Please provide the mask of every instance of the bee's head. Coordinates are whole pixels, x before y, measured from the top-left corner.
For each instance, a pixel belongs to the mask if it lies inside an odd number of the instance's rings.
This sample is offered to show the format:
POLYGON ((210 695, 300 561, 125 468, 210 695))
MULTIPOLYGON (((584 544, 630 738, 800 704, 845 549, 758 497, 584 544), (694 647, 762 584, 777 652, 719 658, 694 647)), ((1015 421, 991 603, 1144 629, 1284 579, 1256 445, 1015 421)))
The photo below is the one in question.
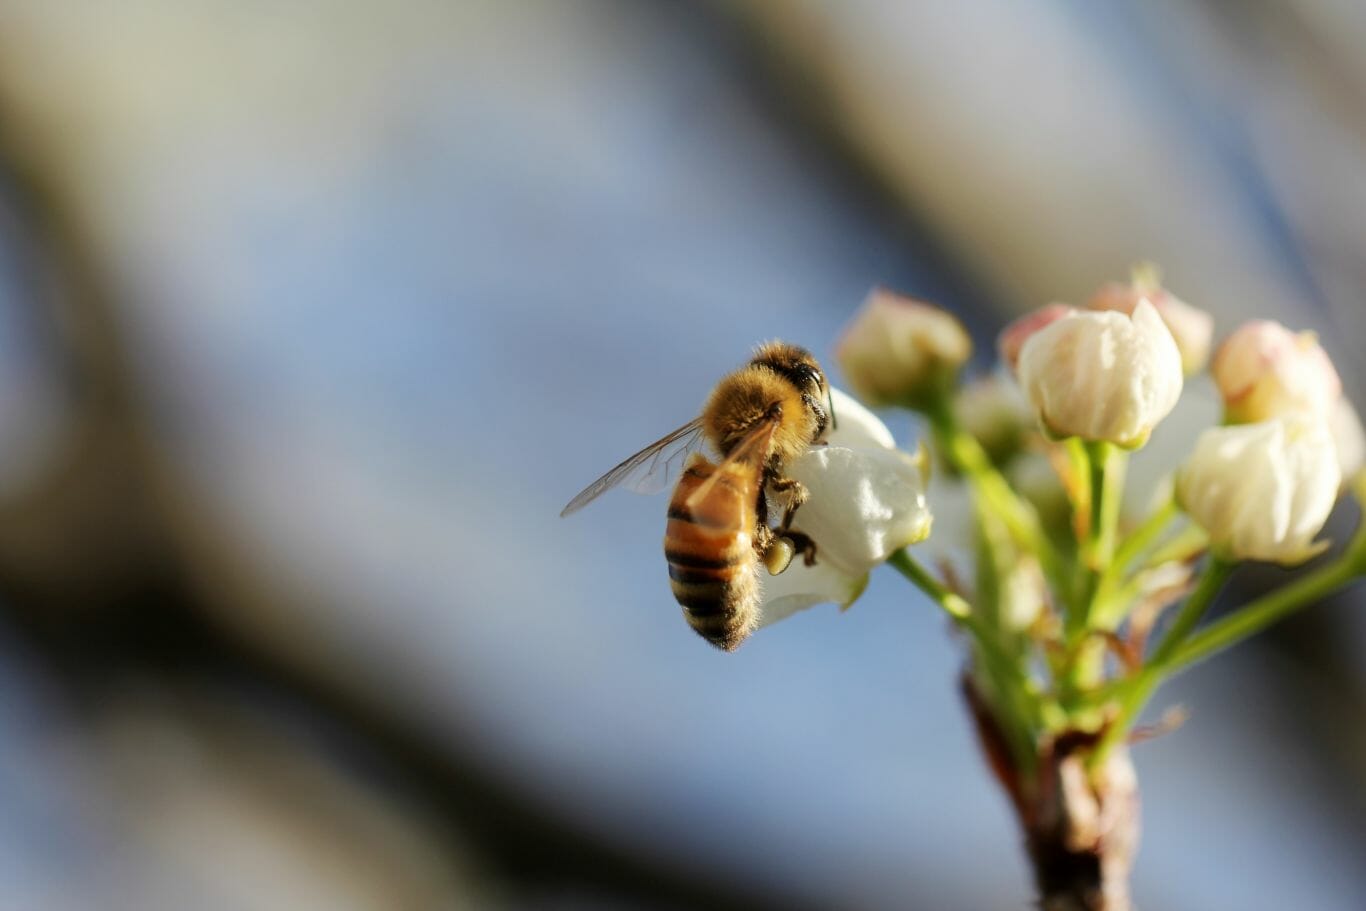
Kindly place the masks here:
POLYGON ((769 368, 792 383, 799 391, 815 419, 816 429, 812 439, 816 440, 823 437, 828 426, 832 426, 833 412, 827 412, 826 405, 833 405, 829 385, 815 357, 803 347, 780 341, 771 341, 758 346, 751 363, 769 368))
POLYGON ((757 349, 751 363, 768 367, 792 382, 802 392, 821 400, 827 399, 828 389, 825 377, 815 357, 804 348, 781 341, 766 342, 757 349))

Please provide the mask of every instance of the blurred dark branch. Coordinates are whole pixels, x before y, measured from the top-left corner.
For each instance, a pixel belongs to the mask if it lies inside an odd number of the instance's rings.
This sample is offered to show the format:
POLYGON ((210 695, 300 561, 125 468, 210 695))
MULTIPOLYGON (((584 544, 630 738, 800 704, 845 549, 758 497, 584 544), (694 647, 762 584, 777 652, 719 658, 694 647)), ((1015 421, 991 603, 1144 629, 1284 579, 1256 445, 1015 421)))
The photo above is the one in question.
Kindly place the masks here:
POLYGON ((62 192, 62 181, 42 167, 54 159, 19 141, 26 134, 0 94, 0 185, 0 207, 8 203, 24 223, 36 274, 51 276, 56 284, 32 295, 33 321, 53 330, 55 356, 71 395, 71 442, 29 487, 0 501, 0 620, 19 632, 84 717, 96 722, 105 694, 127 680, 155 680, 175 689, 220 682, 267 692, 272 701, 297 710, 378 768, 405 804, 473 847, 485 870, 514 892, 565 889, 618 898, 633 906, 753 909, 801 907, 791 897, 768 894, 748 883, 610 842, 516 788, 370 698, 288 660, 260 636, 214 621, 177 550, 177 529, 158 493, 161 457, 150 441, 112 303, 117 298, 82 227, 78 206, 62 192))

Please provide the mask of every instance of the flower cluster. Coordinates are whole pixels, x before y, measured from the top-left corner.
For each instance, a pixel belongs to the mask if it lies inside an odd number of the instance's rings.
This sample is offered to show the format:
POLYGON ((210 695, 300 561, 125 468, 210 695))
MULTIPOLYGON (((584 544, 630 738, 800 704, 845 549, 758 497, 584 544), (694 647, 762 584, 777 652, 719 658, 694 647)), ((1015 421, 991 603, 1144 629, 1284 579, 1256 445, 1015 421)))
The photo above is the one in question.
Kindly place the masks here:
POLYGON ((769 484, 806 494, 766 547, 757 598, 759 627, 821 602, 849 608, 878 564, 894 568, 941 608, 969 646, 962 688, 991 767, 1015 805, 1035 862, 1045 907, 1100 907, 1090 901, 1050 901, 1058 882, 1049 858, 1072 870, 1102 869, 1107 907, 1127 907, 1111 874, 1127 871, 1137 838, 1136 781, 1125 749, 1138 714, 1164 679, 1366 575, 1366 529, 1304 576, 1206 623, 1203 618, 1235 564, 1248 560, 1298 566, 1330 548, 1320 535, 1335 505, 1347 490, 1366 500, 1366 435, 1328 355, 1313 335, 1259 319, 1234 330, 1213 352, 1214 320, 1164 288, 1154 267, 1141 266, 1127 283, 1106 283, 1082 307, 1053 302, 1012 322, 999 334, 995 369, 965 381, 974 346, 962 324, 943 309, 881 289, 873 291, 842 336, 835 354, 851 390, 868 405, 916 411, 934 446, 902 451, 885 425, 856 399, 831 389, 829 436, 783 464, 786 477, 769 484), (1222 422, 1200 430, 1187 426, 1148 446, 1163 421, 1180 422, 1183 390, 1212 381, 1222 402, 1222 422), (1164 480, 1137 484, 1139 497, 1126 498, 1131 453, 1160 457, 1174 442, 1187 448, 1163 460, 1164 480), (939 574, 924 565, 910 550, 930 535, 933 505, 941 506, 939 574), (803 542, 804 560, 792 560, 796 540, 803 542), (943 469, 929 486, 931 458, 943 469), (965 553, 976 565, 961 572, 965 553))
POLYGON ((763 572, 743 576, 761 627, 817 604, 854 605, 874 568, 886 563, 930 598, 968 642, 962 690, 989 763, 1024 825, 1045 907, 1096 907, 1096 888, 1105 892, 1105 907, 1126 907, 1124 879, 1137 839, 1137 784, 1126 748, 1139 713, 1164 679, 1366 575, 1366 531, 1361 526, 1343 550, 1295 580, 1205 624, 1205 614, 1236 564, 1250 559, 1295 567, 1330 549, 1320 533, 1347 490, 1366 501, 1366 434, 1318 337, 1263 320, 1240 326, 1213 353, 1214 320, 1163 288, 1154 266, 1139 266, 1128 283, 1105 284, 1082 307, 1053 302, 1010 323, 997 338, 998 364, 979 377, 964 377, 974 349, 966 329, 944 309, 885 290, 873 290, 838 342, 835 356, 852 392, 870 406, 914 410, 934 446, 900 450, 885 424, 853 397, 829 390, 830 433, 784 465, 767 490, 777 500, 795 488, 804 493, 761 545, 763 572), (1218 426, 1178 429, 1149 444, 1161 424, 1182 422, 1183 391, 1212 381, 1224 410, 1218 426), (930 537, 932 507, 938 508, 936 573, 910 549, 930 537), (1070 870, 1102 870, 1103 883, 1060 884, 1052 861, 1070 870), (1126 480, 1135 481, 1139 495, 1126 500, 1126 480), (1145 478, 1156 457, 1164 476, 1145 478))
POLYGON ((969 679, 974 702, 1021 768, 1031 765, 1066 731, 1088 736, 1096 763, 1122 739, 1156 684, 1174 669, 1241 639, 1327 590, 1366 572, 1366 536, 1360 533, 1316 585, 1275 594, 1203 629, 1196 629, 1230 567, 1243 560, 1296 566, 1326 551, 1322 530, 1337 501, 1354 483, 1366 493, 1362 467, 1366 436, 1330 359, 1315 336, 1259 319, 1234 330, 1214 351, 1214 320, 1163 287, 1154 267, 1142 266, 1129 282, 1104 284, 1082 307, 1053 302, 1014 321, 999 334, 995 370, 964 382, 973 344, 959 321, 942 309, 880 289, 871 294, 837 343, 836 358, 852 390, 869 405, 909 408, 923 416, 946 479, 927 492, 928 455, 898 451, 886 426, 851 397, 835 395, 840 430, 789 467, 811 495, 798 514, 797 527, 820 545, 821 560, 764 580, 763 624, 819 602, 850 606, 874 566, 886 562, 926 592, 968 636, 973 646, 969 679), (1186 456, 1167 465, 1167 480, 1139 497, 1147 511, 1124 513, 1127 461, 1178 408, 1183 389, 1207 368, 1222 401, 1222 423, 1167 438, 1188 440, 1186 456), (904 547, 929 535, 931 506, 962 498, 947 517, 971 516, 972 536, 935 535, 943 558, 971 552, 977 566, 939 579, 904 547))

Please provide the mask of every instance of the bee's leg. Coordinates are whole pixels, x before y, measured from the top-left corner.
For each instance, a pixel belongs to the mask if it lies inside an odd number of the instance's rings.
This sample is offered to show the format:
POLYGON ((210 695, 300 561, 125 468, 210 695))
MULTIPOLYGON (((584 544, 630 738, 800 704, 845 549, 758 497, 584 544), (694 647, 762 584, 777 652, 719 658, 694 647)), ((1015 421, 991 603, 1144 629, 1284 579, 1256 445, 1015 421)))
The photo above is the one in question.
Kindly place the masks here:
POLYGON ((793 515, 796 511, 809 498, 809 493, 806 487, 794 479, 788 478, 774 478, 768 485, 775 493, 781 495, 786 502, 783 519, 779 527, 780 533, 790 527, 793 515))
POLYGON ((809 498, 809 492, 805 486, 792 478, 775 478, 768 484, 775 493, 782 495, 787 502, 782 519, 776 531, 776 536, 790 540, 796 551, 802 554, 805 565, 810 566, 814 564, 818 546, 810 537, 802 533, 790 530, 796 510, 809 498))
POLYGON ((761 522, 756 524, 756 526, 753 537, 753 547, 762 558, 772 546, 777 536, 772 528, 765 523, 761 522))
POLYGON ((793 531, 785 531, 782 536, 791 542, 795 550, 802 554, 804 565, 809 566, 815 565, 818 548, 816 542, 804 533, 793 531))

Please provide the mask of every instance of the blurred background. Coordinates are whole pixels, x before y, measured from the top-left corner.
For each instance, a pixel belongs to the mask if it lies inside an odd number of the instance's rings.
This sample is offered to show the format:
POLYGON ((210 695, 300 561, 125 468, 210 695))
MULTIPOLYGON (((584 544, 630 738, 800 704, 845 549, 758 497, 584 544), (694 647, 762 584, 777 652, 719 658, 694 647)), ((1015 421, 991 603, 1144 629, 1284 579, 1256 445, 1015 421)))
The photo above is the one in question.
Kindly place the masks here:
MULTIPOLYGON (((664 502, 618 494, 561 523, 562 503, 609 465, 692 416, 713 382, 761 339, 783 336, 824 356, 868 288, 879 282, 956 310, 989 353, 995 328, 1025 308, 1083 296, 1139 259, 1158 260, 1177 295, 1215 313, 1220 336, 1254 314, 1317 330, 1359 404, 1366 387, 1366 9, 1348 0, 958 3, 569 0, 285 3, 147 0, 101 5, 0 0, 0 907, 9 908, 1026 908, 1031 892, 1014 819, 982 764, 955 687, 958 649, 929 605, 880 573, 852 612, 820 607, 761 633, 734 656, 712 651, 678 618, 658 551, 664 502)), ((1186 728, 1135 750, 1146 805, 1135 897, 1148 909, 1366 908, 1366 593, 1359 587, 1163 691, 1194 711, 1186 728)), ((1240 574, 1244 592, 1281 580, 1273 570, 1240 574)), ((1340 540, 1357 519, 1345 506, 1331 526, 1340 540)))

